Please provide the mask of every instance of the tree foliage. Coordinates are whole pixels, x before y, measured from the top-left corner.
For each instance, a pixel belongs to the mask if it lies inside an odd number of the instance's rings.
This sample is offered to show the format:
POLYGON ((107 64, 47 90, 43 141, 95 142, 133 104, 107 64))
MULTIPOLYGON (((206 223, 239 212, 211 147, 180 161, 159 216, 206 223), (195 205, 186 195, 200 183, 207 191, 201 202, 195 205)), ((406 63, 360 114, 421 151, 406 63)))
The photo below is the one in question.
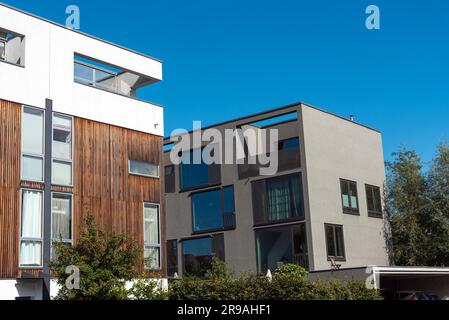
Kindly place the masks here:
POLYGON ((393 154, 394 160, 387 164, 387 189, 386 206, 391 232, 395 264, 408 266, 419 265, 438 266, 449 265, 449 144, 441 143, 438 147, 436 155, 429 166, 428 170, 424 170, 422 161, 416 151, 403 148, 398 152, 393 154))

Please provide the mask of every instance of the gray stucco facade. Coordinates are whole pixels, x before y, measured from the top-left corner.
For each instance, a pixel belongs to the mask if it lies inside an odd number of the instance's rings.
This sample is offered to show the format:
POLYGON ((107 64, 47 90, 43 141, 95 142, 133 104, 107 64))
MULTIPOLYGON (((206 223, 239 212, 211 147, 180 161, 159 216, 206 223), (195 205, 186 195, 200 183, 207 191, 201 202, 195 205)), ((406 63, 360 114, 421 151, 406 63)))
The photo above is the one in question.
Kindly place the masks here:
MULTIPOLYGON (((167 219, 166 240, 176 240, 177 266, 172 266, 180 276, 184 269, 183 248, 184 242, 192 238, 201 238, 221 234, 224 244, 224 259, 236 273, 247 271, 264 271, 258 258, 262 250, 256 234, 261 234, 260 230, 285 230, 279 227, 292 226, 292 230, 297 230, 299 224, 305 226, 306 241, 301 242, 306 248, 297 244, 296 231, 291 231, 292 237, 286 232, 269 245, 291 247, 293 257, 304 264, 302 258, 305 251, 307 268, 311 271, 328 270, 332 268, 327 241, 326 234, 327 226, 337 226, 342 230, 338 238, 334 232, 335 246, 340 248, 343 241, 343 257, 335 259, 342 269, 364 267, 368 265, 388 265, 388 259, 384 237, 384 220, 381 215, 368 214, 367 192, 366 186, 375 186, 382 195, 385 176, 381 134, 377 131, 354 122, 302 103, 298 103, 281 108, 219 124, 212 127, 222 132, 227 128, 231 129, 252 126, 261 121, 278 116, 295 115, 294 119, 284 120, 279 123, 260 126, 264 128, 278 129, 279 141, 295 138, 299 138, 299 148, 289 151, 287 165, 273 176, 245 175, 237 164, 220 165, 220 180, 215 184, 181 191, 179 165, 172 166, 168 150, 164 155, 164 165, 174 170, 172 175, 164 182, 171 184, 171 191, 166 193, 165 200, 167 219), (259 207, 257 190, 254 186, 258 181, 288 176, 299 177, 302 191, 300 196, 303 216, 290 219, 260 223, 254 221, 259 207), (195 231, 193 227, 192 196, 199 192, 218 189, 227 186, 234 186, 235 226, 227 228, 202 232, 195 231), (350 181, 356 185, 357 195, 357 212, 345 213, 343 209, 341 179, 350 181), (297 163, 292 165, 292 159, 297 159, 297 163)), ((272 235, 268 234, 263 240, 267 242, 272 235)), ((170 142, 167 137, 164 143, 169 146, 170 142)), ((268 201, 265 196, 262 201, 268 201)))

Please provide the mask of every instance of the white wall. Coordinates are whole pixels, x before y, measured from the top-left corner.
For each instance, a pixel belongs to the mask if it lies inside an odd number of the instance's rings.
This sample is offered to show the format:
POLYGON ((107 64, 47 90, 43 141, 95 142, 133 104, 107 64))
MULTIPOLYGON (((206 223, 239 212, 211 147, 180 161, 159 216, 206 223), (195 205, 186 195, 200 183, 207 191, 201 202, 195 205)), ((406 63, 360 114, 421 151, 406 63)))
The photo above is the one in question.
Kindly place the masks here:
POLYGON ((127 70, 151 77, 156 81, 162 80, 162 63, 158 61, 113 45, 67 29, 9 8, 0 4, 0 27, 25 35, 25 66, 22 67, 0 62, 0 99, 12 101, 37 107, 44 108, 46 99, 52 99, 54 103, 54 110, 60 112, 88 119, 157 135, 163 136, 163 110, 160 106, 78 84, 73 81, 74 68, 73 63, 75 53, 82 54, 111 64, 127 70))

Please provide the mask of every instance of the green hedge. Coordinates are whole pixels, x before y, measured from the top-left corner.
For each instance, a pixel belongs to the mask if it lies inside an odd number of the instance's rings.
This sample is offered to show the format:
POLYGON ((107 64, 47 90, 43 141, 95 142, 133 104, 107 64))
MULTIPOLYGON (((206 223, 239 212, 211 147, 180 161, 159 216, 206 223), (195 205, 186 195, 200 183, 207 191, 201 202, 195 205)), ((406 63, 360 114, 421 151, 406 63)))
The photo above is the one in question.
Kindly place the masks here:
POLYGON ((382 298, 378 291, 367 289, 363 281, 354 281, 340 282, 336 280, 328 281, 310 281, 306 270, 296 265, 287 264, 282 266, 274 272, 271 280, 264 275, 256 274, 243 274, 238 277, 233 277, 223 266, 222 262, 214 261, 212 269, 207 278, 203 279, 186 277, 172 282, 170 286, 169 295, 171 299, 180 300, 321 300, 377 300, 382 298))

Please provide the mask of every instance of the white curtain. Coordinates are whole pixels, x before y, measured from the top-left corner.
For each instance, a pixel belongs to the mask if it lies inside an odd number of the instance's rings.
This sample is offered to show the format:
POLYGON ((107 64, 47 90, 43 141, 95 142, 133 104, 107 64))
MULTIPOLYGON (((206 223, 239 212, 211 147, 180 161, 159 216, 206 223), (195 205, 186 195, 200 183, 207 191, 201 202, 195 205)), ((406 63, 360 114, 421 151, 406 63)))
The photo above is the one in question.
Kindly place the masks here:
POLYGON ((144 210, 144 225, 145 231, 144 229, 145 235, 144 242, 147 244, 159 244, 159 236, 158 213, 158 206, 154 205, 145 205, 144 210))
POLYGON ((42 238, 42 193, 35 191, 23 190, 22 213, 22 238, 42 238))
POLYGON ((71 203, 70 199, 67 195, 63 198, 56 197, 54 196, 52 203, 52 238, 58 242, 62 236, 62 240, 71 240, 71 203))
POLYGON ((20 263, 21 265, 32 266, 38 266, 42 265, 41 257, 42 257, 42 242, 22 241, 21 244, 20 259, 20 263))

